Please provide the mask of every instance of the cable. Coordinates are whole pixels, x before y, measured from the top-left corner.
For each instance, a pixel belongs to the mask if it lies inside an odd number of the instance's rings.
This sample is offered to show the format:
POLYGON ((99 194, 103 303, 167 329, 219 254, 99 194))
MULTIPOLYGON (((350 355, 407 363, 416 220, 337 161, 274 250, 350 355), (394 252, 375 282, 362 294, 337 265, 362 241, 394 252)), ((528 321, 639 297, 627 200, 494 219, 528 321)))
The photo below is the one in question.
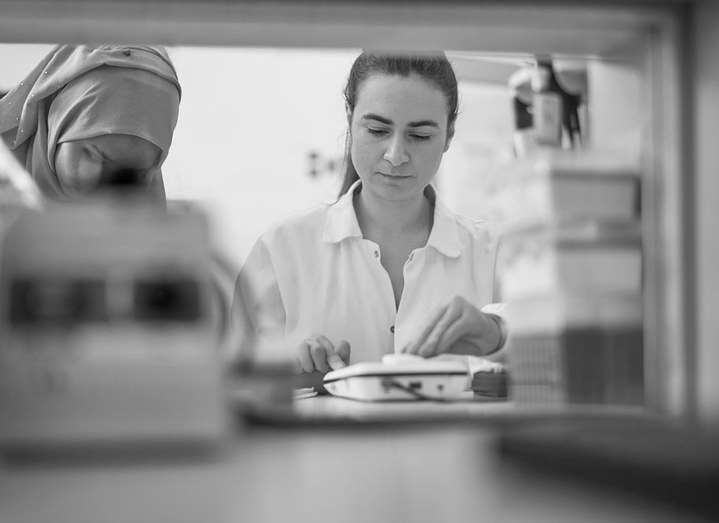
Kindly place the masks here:
POLYGON ((383 378, 380 383, 385 390, 394 389, 401 390, 418 399, 437 402, 448 402, 453 400, 443 397, 434 397, 421 393, 416 390, 390 378, 383 378))

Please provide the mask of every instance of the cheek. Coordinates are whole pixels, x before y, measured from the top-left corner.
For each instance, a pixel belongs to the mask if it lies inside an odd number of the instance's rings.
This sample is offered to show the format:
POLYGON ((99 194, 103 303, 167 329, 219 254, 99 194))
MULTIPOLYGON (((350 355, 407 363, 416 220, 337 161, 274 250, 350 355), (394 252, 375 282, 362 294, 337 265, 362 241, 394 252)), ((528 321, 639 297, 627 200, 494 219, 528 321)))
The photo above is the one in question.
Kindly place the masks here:
POLYGON ((56 155, 55 162, 55 171, 59 181, 63 185, 73 187, 88 186, 94 184, 99 180, 101 173, 101 166, 97 163, 90 160, 82 156, 81 152, 72 147, 61 147, 56 155))
POLYGON ((77 172, 76 157, 67 145, 62 144, 57 150, 55 158, 55 172, 61 183, 66 183, 73 177, 73 173, 77 172))
POLYGON ((382 154, 378 145, 365 139, 359 138, 361 139, 353 139, 350 151, 352 162, 359 174, 362 175, 375 165, 379 158, 381 158, 382 154))
POLYGON ((439 143, 421 150, 415 157, 418 161, 413 162, 418 166, 430 174, 434 174, 438 169, 442 159, 444 151, 444 143, 439 143))

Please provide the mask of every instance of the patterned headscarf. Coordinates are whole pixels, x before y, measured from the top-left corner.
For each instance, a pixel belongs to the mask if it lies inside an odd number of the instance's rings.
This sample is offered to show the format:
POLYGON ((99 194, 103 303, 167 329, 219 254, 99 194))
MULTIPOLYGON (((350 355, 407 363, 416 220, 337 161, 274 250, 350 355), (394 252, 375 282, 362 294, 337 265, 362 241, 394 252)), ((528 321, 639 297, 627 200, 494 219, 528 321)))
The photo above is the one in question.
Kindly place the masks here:
POLYGON ((140 137, 156 145, 161 151, 155 166, 150 185, 164 194, 160 169, 168 153, 178 115, 181 90, 175 70, 165 50, 161 48, 145 46, 69 46, 63 45, 50 52, 21 83, 0 100, 0 135, 7 146, 32 176, 44 195, 55 200, 67 199, 55 171, 55 153, 59 143, 111 134, 125 134, 140 137))

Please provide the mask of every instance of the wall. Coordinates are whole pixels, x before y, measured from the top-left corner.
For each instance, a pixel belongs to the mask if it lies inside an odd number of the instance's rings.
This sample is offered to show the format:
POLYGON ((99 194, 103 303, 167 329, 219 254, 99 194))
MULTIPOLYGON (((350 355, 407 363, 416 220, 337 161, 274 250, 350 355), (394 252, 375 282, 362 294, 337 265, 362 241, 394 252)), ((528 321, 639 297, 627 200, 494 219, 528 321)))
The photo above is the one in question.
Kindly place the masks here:
POLYGON ((53 45, 43 44, 0 45, 0 90, 4 91, 8 91, 22 80, 32 68, 37 63, 52 49, 53 45))
POLYGON ((342 156, 346 124, 342 94, 346 76, 357 50, 301 50, 258 48, 177 47, 169 50, 183 87, 180 113, 171 151, 163 169, 168 198, 198 200, 210 216, 217 246, 234 264, 239 265, 261 233, 272 223, 294 212, 334 198, 338 186, 336 178, 327 176, 310 177, 307 153, 317 149, 325 156, 342 156))

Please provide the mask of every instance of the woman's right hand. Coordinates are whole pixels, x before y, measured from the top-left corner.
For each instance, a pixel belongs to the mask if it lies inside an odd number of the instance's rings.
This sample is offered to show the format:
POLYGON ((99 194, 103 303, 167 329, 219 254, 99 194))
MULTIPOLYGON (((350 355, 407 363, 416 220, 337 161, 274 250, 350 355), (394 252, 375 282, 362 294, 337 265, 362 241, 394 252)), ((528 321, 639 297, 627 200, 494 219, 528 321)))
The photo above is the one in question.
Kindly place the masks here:
POLYGON ((350 344, 345 340, 339 341, 336 346, 332 344, 328 338, 323 335, 317 335, 300 343, 297 348, 296 352, 297 360, 297 373, 309 373, 317 371, 325 373, 331 370, 335 370, 346 367, 349 363, 350 359, 350 344))

